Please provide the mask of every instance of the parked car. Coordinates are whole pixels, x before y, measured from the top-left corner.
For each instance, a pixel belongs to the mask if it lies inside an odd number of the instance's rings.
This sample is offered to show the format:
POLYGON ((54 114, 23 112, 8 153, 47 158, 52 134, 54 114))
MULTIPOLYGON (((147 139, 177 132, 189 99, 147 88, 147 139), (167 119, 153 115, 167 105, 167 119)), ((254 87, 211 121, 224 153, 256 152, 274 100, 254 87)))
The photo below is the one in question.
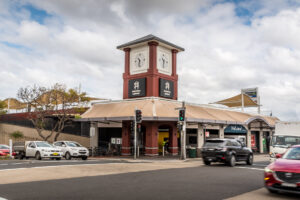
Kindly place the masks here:
POLYGON ((10 152, 9 151, 9 146, 4 144, 0 144, 0 156, 8 156, 10 152))
POLYGON ((276 154, 277 159, 272 163, 268 165, 265 169, 264 176, 265 186, 268 190, 268 191, 272 193, 283 192, 291 193, 300 194, 300 145, 296 145, 288 149, 286 153, 282 156, 281 154, 276 154))
POLYGON ((252 165, 253 163, 253 153, 251 149, 246 147, 245 144, 238 140, 234 139, 208 139, 210 140, 206 140, 205 144, 203 145, 202 152, 202 157, 205 164, 206 165, 210 165, 212 161, 213 162, 221 162, 233 167, 236 163, 238 161, 245 161, 248 165, 252 165))
POLYGON ((16 157, 20 158, 20 159, 33 157, 37 159, 37 160, 41 160, 43 158, 48 158, 53 159, 60 160, 62 156, 62 152, 57 148, 56 148, 47 142, 43 141, 28 141, 24 142, 17 142, 13 144, 13 148, 16 153, 16 157))
POLYGON ((78 143, 73 141, 58 141, 52 144, 54 145, 54 146, 62 151, 63 155, 66 159, 67 160, 69 160, 73 158, 82 158, 80 159, 85 160, 88 158, 89 154, 89 150, 78 143))

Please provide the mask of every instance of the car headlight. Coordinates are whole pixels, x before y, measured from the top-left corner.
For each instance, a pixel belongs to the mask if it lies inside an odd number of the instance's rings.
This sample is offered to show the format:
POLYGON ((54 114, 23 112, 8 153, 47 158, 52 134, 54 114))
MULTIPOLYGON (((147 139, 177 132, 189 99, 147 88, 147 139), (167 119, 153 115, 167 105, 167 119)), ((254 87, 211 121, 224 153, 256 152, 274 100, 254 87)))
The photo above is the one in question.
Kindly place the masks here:
POLYGON ((267 167, 263 170, 267 173, 273 173, 273 169, 272 171, 271 169, 267 167))
POLYGON ((75 151, 79 151, 78 150, 77 148, 71 148, 71 150, 75 151))

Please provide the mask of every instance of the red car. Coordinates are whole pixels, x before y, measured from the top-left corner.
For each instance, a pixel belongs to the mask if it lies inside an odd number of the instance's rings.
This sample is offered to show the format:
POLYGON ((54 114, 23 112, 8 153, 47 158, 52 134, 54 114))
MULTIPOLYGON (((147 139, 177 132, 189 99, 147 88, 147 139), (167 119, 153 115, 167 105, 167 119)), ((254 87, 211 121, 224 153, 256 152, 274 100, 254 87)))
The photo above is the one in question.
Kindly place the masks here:
POLYGON ((269 165, 265 169, 264 177, 265 182, 265 186, 271 193, 284 192, 300 194, 300 145, 296 145, 288 149, 286 153, 282 155, 278 154, 275 156, 279 159, 269 165))
POLYGON ((9 146, 1 144, 0 145, 0 156, 5 156, 9 155, 9 146))

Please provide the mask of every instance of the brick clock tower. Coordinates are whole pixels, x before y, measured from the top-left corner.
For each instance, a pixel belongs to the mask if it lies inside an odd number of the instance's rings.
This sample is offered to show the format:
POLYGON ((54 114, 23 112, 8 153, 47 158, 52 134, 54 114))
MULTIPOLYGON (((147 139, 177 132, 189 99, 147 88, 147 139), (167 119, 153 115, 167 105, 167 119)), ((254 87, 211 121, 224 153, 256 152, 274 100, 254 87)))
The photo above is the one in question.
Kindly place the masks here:
POLYGON ((116 48, 125 51, 125 71, 123 74, 123 99, 146 97, 159 97, 177 100, 178 96, 178 76, 176 72, 176 60, 177 53, 185 49, 152 35, 148 35, 139 39, 123 44, 116 48))

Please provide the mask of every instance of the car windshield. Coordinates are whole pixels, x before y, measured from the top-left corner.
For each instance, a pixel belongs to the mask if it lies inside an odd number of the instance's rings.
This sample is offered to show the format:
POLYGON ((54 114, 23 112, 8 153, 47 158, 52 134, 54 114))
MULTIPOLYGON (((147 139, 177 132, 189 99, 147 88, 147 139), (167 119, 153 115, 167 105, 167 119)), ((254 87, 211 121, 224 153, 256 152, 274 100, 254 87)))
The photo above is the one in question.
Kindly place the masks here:
POLYGON ((300 137, 294 136, 274 136, 272 139, 272 146, 278 146, 287 147, 295 145, 300 144, 300 137))
POLYGON ((52 147, 52 145, 48 144, 50 143, 44 142, 36 142, 37 147, 52 147))
POLYGON ((204 147, 223 147, 225 145, 225 141, 221 140, 207 140, 205 144, 204 143, 204 147))
POLYGON ((72 147, 81 147, 81 145, 75 142, 66 142, 67 146, 72 147))
POLYGON ((9 147, 5 145, 0 145, 0 149, 9 149, 9 147))
POLYGON ((282 158, 286 159, 299 160, 300 160, 300 147, 295 147, 297 148, 291 148, 286 152, 282 158))

